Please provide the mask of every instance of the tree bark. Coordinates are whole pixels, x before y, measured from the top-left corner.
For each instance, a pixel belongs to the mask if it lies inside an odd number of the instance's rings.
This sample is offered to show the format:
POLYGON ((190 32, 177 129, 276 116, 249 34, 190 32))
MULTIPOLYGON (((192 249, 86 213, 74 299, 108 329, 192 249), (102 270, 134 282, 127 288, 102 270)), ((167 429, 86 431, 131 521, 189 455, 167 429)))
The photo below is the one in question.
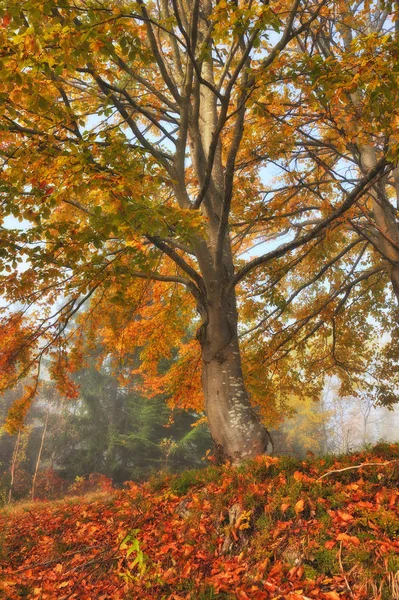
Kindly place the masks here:
POLYGON ((15 479, 15 473, 18 460, 19 449, 21 436, 21 428, 18 432, 17 438, 14 447, 11 464, 10 473, 10 484, 8 496, 8 503, 11 503, 12 499, 13 490, 15 479))
POLYGON ((39 470, 44 443, 47 430, 49 415, 50 412, 49 407, 47 409, 45 421, 41 438, 41 441, 37 458, 36 462, 35 469, 32 481, 31 494, 31 499, 34 500, 35 494, 35 490, 37 475, 39 470))
MULTIPOLYGON (((378 183, 371 192, 373 207, 373 213, 380 247, 383 255, 387 262, 387 268, 391 279, 393 290, 399 306, 399 228, 394 209, 388 199, 384 183, 383 181, 378 183)), ((362 168, 366 171, 374 167, 377 162, 376 152, 373 146, 369 145, 360 146, 361 164, 362 168)))
POLYGON ((221 292, 207 302, 206 311, 206 318, 197 335, 202 347, 202 383, 205 402, 205 408, 218 462, 230 461, 234 464, 239 464, 244 460, 265 453, 270 453, 273 449, 271 437, 262 424, 250 401, 243 377, 237 327, 238 323, 235 293, 230 291, 228 298, 221 292))

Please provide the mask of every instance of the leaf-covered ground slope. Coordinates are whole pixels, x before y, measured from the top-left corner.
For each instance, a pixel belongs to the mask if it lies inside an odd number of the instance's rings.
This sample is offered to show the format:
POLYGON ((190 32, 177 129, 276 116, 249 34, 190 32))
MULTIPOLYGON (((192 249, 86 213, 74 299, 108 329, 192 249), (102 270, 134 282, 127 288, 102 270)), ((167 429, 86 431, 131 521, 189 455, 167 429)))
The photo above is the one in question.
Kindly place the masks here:
POLYGON ((398 515, 399 445, 380 445, 370 452, 336 459, 297 461, 291 459, 263 457, 240 468, 210 467, 203 471, 188 471, 179 476, 160 478, 142 486, 130 485, 127 489, 110 494, 70 499, 51 503, 23 505, 4 510, 0 516, 1 546, 0 596, 12 600, 17 598, 98 600, 105 599, 219 599, 290 600, 311 599, 334 600, 387 599, 399 598, 399 520, 398 515))

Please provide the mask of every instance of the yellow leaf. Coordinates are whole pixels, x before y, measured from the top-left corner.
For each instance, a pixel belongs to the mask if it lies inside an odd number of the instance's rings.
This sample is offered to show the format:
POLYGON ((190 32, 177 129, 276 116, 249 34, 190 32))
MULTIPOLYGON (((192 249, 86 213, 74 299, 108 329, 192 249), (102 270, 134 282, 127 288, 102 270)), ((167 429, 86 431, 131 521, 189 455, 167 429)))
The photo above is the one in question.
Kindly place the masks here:
POLYGON ((70 582, 68 581, 70 580, 66 581, 65 581, 61 583, 58 587, 60 589, 68 586, 70 582))
POLYGON ((295 504, 295 513, 298 514, 302 512, 303 512, 304 508, 304 501, 305 500, 301 499, 295 504))

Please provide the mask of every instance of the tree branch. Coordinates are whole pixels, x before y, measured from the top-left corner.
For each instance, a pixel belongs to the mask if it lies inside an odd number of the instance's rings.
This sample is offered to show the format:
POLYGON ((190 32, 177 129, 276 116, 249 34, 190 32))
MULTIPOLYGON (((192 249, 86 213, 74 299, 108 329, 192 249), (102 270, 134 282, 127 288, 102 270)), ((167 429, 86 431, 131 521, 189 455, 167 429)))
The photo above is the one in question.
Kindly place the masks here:
POLYGON ((273 259, 278 258, 312 240, 338 218, 351 208, 375 183, 378 180, 395 167, 387 161, 384 156, 360 181, 356 187, 349 193, 341 206, 332 212, 329 216, 322 220, 319 224, 306 234, 299 238, 285 244, 272 251, 250 261, 241 269, 237 273, 230 283, 230 288, 235 286, 248 274, 254 269, 269 262, 273 259))
POLYGON ((200 274, 192 267, 178 254, 157 236, 146 235, 147 239, 154 245, 173 260, 180 268, 196 282, 200 290, 204 290, 204 282, 200 274))
POLYGON ((386 466, 390 464, 395 463, 399 461, 399 459, 393 459, 393 460, 381 462, 371 462, 367 463, 367 462, 356 465, 351 466, 340 469, 331 470, 323 474, 323 475, 316 479, 316 482, 319 481, 332 474, 344 472, 351 470, 356 470, 364 467, 373 466, 386 466))

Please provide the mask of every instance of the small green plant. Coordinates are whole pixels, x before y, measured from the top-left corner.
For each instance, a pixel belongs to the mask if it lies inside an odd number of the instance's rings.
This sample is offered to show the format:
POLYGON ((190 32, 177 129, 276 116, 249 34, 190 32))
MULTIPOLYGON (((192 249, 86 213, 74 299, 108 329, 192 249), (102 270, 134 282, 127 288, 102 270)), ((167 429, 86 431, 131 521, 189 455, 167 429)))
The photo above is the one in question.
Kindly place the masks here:
POLYGON ((399 556, 396 554, 390 554, 387 558, 387 565, 388 571, 394 573, 392 574, 396 574, 399 573, 399 556))
POLYGON ((270 517, 269 515, 263 514, 257 519, 257 520, 255 525, 257 530, 262 531, 267 530, 265 531, 269 531, 273 526, 273 521, 270 517))
POLYGON ((8 553, 6 543, 6 529, 2 530, 4 531, 0 531, 0 560, 6 560, 8 555, 8 553))
POLYGON ((381 509, 373 514, 373 519, 377 526, 379 526, 384 533, 389 536, 397 537, 399 533, 399 523, 398 519, 396 515, 393 511, 381 509))
POLYGON ((138 577, 142 577, 146 571, 147 567, 147 557, 140 548, 140 542, 136 535, 140 532, 137 529, 132 530, 125 536, 120 545, 120 550, 124 552, 124 558, 127 563, 127 568, 118 574, 126 581, 132 581, 138 577), (129 559, 134 552, 135 554, 134 560, 130 561, 129 559))

